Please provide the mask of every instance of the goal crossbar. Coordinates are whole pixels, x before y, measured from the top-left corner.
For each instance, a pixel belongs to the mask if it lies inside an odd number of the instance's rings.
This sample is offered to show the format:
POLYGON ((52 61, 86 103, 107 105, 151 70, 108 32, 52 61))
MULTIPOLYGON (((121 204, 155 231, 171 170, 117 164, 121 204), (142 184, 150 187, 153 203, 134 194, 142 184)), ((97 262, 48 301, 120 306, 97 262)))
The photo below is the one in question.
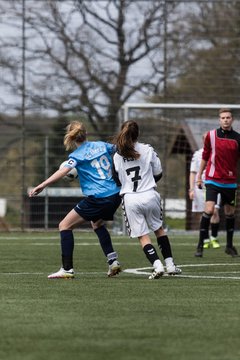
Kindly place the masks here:
POLYGON ((205 104, 185 103, 126 103, 122 106, 124 113, 124 122, 128 120, 129 114, 129 110, 132 109, 212 109, 229 108, 233 110, 234 109, 240 109, 240 105, 234 104, 205 104))

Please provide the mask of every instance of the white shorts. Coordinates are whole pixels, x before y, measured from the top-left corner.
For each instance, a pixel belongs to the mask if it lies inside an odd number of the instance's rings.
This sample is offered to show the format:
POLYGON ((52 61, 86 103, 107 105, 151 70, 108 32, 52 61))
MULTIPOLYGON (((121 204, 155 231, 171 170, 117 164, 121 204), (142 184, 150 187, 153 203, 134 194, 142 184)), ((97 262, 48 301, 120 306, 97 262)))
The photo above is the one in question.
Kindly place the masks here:
POLYGON ((148 234, 150 230, 155 231, 161 227, 163 223, 162 218, 161 199, 160 194, 153 189, 145 192, 137 193, 125 194, 122 201, 122 205, 124 213, 125 222, 129 237, 139 237, 148 234))
MULTIPOLYGON (((205 207, 205 189, 200 189, 196 187, 195 189, 194 187, 194 197, 192 203, 192 212, 203 212, 205 207)), ((221 195, 219 194, 218 193, 217 202, 215 205, 215 208, 219 209, 221 205, 221 195)))

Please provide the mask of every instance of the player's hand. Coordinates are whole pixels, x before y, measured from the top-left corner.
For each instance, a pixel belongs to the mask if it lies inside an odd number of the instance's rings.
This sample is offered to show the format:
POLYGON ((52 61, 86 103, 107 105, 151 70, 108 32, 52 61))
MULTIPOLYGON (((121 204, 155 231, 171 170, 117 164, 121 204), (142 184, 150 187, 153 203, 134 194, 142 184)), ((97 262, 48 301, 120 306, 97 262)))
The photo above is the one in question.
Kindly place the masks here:
POLYGON ((203 189, 203 181, 199 179, 200 180, 197 180, 196 184, 197 182, 197 186, 199 189, 203 189))
POLYGON ((38 195, 44 188, 45 187, 38 186, 29 191, 29 197, 32 197, 38 195))
POLYGON ((192 200, 194 199, 194 189, 189 189, 189 199, 192 200))

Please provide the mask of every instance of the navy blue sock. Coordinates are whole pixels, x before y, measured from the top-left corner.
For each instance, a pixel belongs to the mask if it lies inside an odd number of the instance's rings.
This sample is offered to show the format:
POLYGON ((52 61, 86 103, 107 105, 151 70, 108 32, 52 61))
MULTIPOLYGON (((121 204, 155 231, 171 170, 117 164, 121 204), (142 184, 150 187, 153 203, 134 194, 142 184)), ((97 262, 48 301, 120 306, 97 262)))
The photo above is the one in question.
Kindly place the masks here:
POLYGON ((102 249, 106 257, 109 253, 113 253, 114 251, 112 244, 111 238, 109 232, 104 225, 103 225, 98 228, 94 230, 96 234, 97 235, 102 249))
POLYGON ((60 231, 61 242, 62 258, 62 263, 63 267, 65 270, 69 270, 73 268, 73 259, 74 241, 73 234, 72 230, 62 230, 64 231, 60 231))

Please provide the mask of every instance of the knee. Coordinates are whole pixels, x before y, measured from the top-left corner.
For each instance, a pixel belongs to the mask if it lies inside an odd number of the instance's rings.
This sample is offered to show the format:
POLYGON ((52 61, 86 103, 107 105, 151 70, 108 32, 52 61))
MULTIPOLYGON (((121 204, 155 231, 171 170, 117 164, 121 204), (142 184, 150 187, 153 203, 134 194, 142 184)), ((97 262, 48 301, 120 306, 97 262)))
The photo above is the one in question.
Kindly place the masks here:
POLYGON ((103 226, 105 226, 104 221, 100 220, 99 220, 95 222, 91 221, 91 225, 94 231, 103 226))
POLYGON ((234 217, 235 215, 235 208, 229 207, 225 207, 224 210, 225 216, 228 217, 234 217))
POLYGON ((154 232, 156 237, 157 237, 157 238, 165 235, 165 229, 164 231, 163 227, 160 227, 159 229, 154 232))
POLYGON ((60 222, 58 226, 60 232, 61 231, 63 230, 62 222, 60 222))
POLYGON ((205 205, 204 213, 210 215, 208 216, 212 216, 214 213, 215 207, 215 203, 213 202, 207 202, 205 205))
POLYGON ((68 230, 72 230, 70 228, 66 226, 66 223, 62 220, 59 224, 58 226, 59 230, 59 231, 68 230))

